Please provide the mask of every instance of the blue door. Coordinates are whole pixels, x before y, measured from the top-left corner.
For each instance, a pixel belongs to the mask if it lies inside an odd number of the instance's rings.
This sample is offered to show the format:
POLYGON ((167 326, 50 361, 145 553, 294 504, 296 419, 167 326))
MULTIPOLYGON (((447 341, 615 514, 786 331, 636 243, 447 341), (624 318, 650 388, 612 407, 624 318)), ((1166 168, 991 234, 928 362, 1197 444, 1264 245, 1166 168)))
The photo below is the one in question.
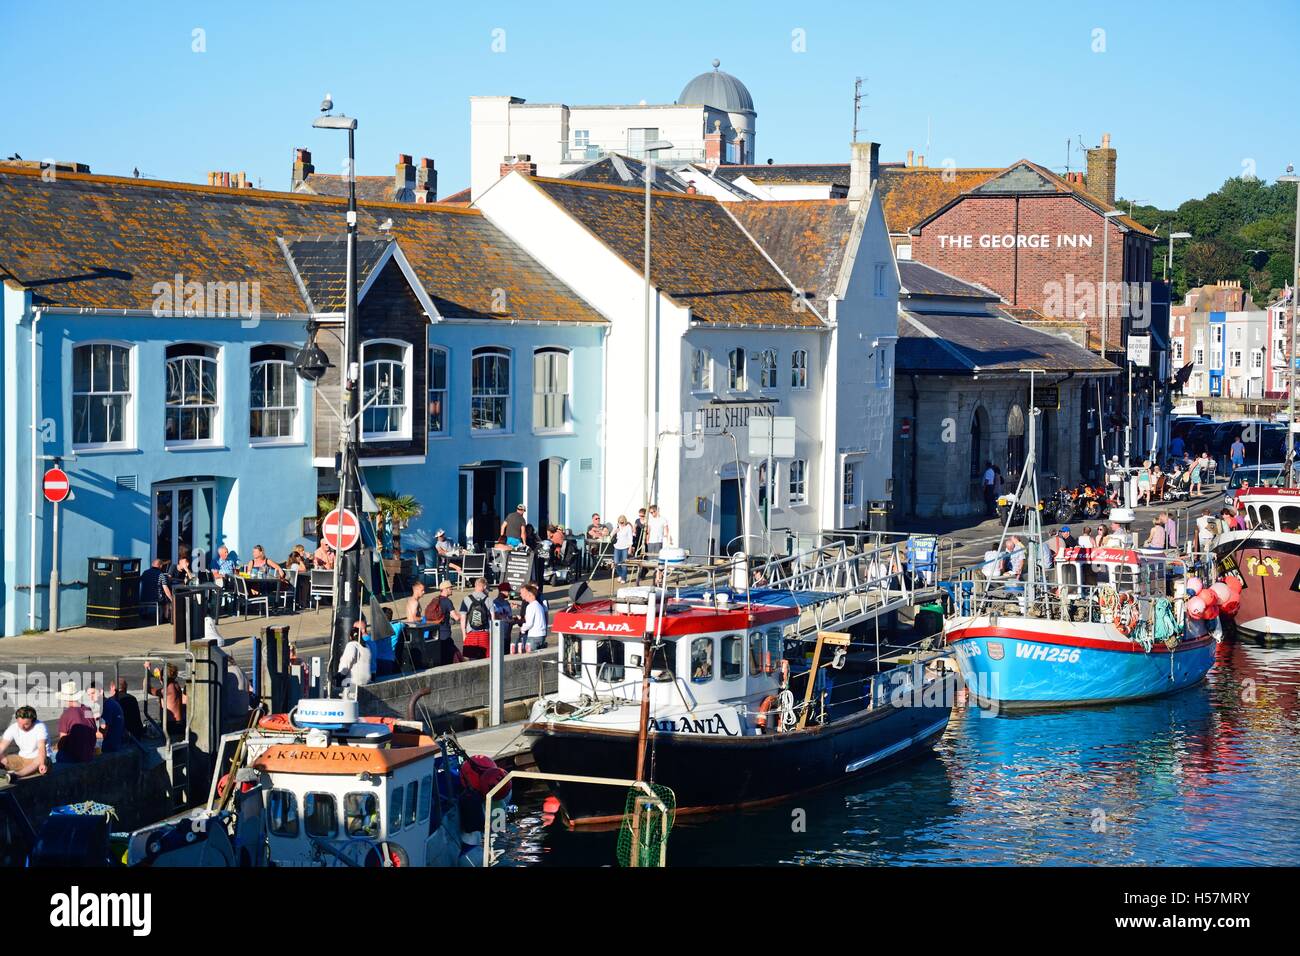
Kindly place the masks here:
POLYGON ((740 511, 741 502, 740 483, 738 478, 725 479, 721 480, 720 497, 720 506, 719 549, 726 554, 732 554, 742 549, 740 511))

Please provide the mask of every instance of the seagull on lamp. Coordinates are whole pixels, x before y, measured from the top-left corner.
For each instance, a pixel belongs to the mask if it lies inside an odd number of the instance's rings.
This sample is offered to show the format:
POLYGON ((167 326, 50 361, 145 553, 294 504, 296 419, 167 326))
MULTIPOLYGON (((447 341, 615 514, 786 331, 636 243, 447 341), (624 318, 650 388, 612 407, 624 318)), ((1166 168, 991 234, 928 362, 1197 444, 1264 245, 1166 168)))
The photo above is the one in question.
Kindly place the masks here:
POLYGON ((385 219, 383 223, 378 227, 381 232, 389 232, 393 226, 393 221, 391 217, 385 219))
POLYGON ((329 113, 333 108, 332 95, 327 92, 320 106, 320 113, 329 113))

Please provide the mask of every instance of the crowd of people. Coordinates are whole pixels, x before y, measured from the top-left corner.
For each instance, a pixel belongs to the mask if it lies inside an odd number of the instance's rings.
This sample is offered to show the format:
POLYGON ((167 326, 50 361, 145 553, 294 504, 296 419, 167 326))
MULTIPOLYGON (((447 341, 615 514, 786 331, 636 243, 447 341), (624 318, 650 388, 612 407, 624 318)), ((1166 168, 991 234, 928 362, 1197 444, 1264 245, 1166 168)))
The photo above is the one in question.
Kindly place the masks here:
POLYGON ((9 774, 16 778, 47 774, 54 766, 88 763, 99 754, 110 754, 124 749, 128 738, 141 739, 145 734, 139 702, 128 692, 126 679, 111 680, 102 691, 94 681, 83 692, 74 680, 62 683, 55 697, 63 706, 52 736, 46 724, 38 718, 36 708, 27 703, 17 708, 12 721, 0 737, 0 763, 9 774))

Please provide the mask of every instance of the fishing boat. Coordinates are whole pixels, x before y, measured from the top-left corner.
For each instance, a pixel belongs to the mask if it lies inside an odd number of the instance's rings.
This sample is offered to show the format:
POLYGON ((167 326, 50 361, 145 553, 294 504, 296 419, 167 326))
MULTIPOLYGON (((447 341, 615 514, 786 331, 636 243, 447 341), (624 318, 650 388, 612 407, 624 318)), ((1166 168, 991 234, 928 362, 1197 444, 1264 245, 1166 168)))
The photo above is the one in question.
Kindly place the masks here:
POLYGON ((213 781, 206 806, 131 834, 123 861, 130 865, 179 866, 417 867, 482 865, 483 794, 504 775, 487 757, 468 757, 450 738, 431 738, 414 722, 357 717, 356 702, 348 699, 301 700, 291 713, 261 717, 251 729, 222 736, 218 765, 228 771, 213 781))
POLYGON ((1300 591, 1296 590, 1300 577, 1300 488, 1264 487, 1243 487, 1237 491, 1235 501, 1238 512, 1246 517, 1247 529, 1226 532, 1216 537, 1213 547, 1217 572, 1221 579, 1232 579, 1240 582, 1240 604, 1234 611, 1223 615, 1229 634, 1269 644, 1300 641, 1300 591))
MULTIPOLYGON (((1126 702, 1176 692, 1201 681, 1212 666, 1220 633, 1210 618, 1206 597, 1185 601, 1188 579, 1183 561, 1162 551, 1136 550, 1125 543, 1063 550, 1048 578, 1043 577, 1042 527, 1037 509, 1027 511, 1023 544, 1012 537, 1008 519, 995 555, 984 567, 973 569, 947 587, 957 612, 944 623, 947 642, 952 647, 967 690, 981 706, 1008 709, 1065 707, 1126 702), (1001 576, 996 568, 1004 557, 1022 568, 1022 576, 1001 576)), ((1029 428, 1029 448, 1016 495, 1019 500, 1036 501, 1034 427, 1029 428)), ((1115 520, 1132 518, 1116 511, 1115 520)))
MULTIPOLYGON (((895 667, 881 661, 865 639, 850 637, 851 627, 913 601, 900 582, 870 576, 867 568, 881 568, 880 553, 867 549, 846 549, 834 564, 799 554, 763 570, 764 587, 710 584, 672 587, 673 575, 689 575, 693 567, 680 560, 657 588, 620 588, 611 599, 580 598, 554 616, 552 630, 559 636, 558 691, 537 701, 525 726, 539 770, 547 774, 589 778, 646 778, 673 791, 677 814, 702 814, 777 803, 798 794, 873 773, 927 752, 946 728, 957 687, 940 654, 921 655, 895 667), (832 591, 812 588, 832 582, 839 583, 832 591)), ((627 792, 585 781, 552 782, 566 822, 574 827, 612 825, 623 819, 627 792)))

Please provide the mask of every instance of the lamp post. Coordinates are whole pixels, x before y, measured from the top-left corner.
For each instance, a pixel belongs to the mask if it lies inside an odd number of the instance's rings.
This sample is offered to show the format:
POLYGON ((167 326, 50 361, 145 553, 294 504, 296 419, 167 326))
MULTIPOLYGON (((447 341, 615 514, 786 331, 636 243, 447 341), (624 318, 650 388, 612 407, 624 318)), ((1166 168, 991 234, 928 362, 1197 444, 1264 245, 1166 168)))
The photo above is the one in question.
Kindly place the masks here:
MULTIPOLYGON (((354 138, 357 122, 355 118, 328 115, 334 105, 328 95, 320 108, 324 114, 313 121, 313 128, 346 130, 348 137, 348 205, 346 217, 346 283, 343 366, 341 376, 344 395, 338 477, 340 486, 339 507, 360 516, 361 510, 360 488, 357 479, 357 437, 359 397, 359 347, 356 310, 357 232, 354 138)), ((334 601, 335 608, 329 666, 326 672, 326 680, 331 689, 338 660, 360 614, 359 570, 360 548, 354 547, 337 553, 334 601)))
POLYGON ((658 151, 672 148, 674 144, 665 140, 654 140, 644 144, 645 162, 644 170, 645 186, 644 234, 644 287, 643 352, 645 358, 644 411, 647 428, 643 453, 643 472, 647 510, 652 501, 651 445, 657 440, 658 430, 657 416, 651 413, 651 374, 658 367, 657 354, 655 362, 651 363, 651 330, 652 320, 650 258, 651 228, 651 195, 654 176, 654 154, 658 151))
POLYGON ((1190 239, 1192 235, 1188 232, 1171 232, 1168 237, 1168 248, 1165 275, 1166 281, 1172 281, 1169 276, 1172 272, 1173 242, 1176 239, 1190 239))
MULTIPOLYGON (((1105 360, 1109 343, 1108 338, 1109 304, 1108 275, 1109 257, 1108 253, 1109 235, 1109 220, 1123 216, 1122 210, 1111 210, 1103 213, 1103 275, 1102 279, 1101 357, 1105 360)), ((1103 438, 1103 444, 1102 457, 1105 458, 1105 447, 1103 438)), ((1099 422, 1099 428, 1104 426, 1099 422)))
POLYGON ((1288 372, 1288 424, 1287 465, 1286 486, 1291 487, 1295 484, 1293 472, 1295 457, 1295 388, 1297 337, 1296 319, 1297 311, 1297 281, 1300 281, 1300 176, 1295 175, 1293 165, 1288 163, 1286 175, 1277 177, 1278 182, 1296 183, 1297 189, 1295 239, 1293 254, 1293 278, 1290 297, 1290 334, 1291 338, 1290 365, 1288 372))

